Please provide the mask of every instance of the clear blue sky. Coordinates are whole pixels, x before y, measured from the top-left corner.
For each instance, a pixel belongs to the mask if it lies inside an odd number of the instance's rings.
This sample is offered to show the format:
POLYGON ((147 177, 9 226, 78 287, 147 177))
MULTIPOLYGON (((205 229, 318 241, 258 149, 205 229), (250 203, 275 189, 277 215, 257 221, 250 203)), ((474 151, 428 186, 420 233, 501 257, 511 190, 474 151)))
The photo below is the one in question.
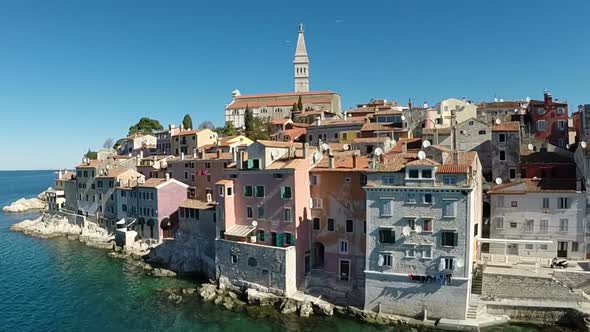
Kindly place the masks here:
POLYGON ((43 169, 74 166, 88 148, 99 148, 107 137, 120 138, 142 116, 158 118, 162 124, 179 123, 185 113, 191 114, 195 123, 208 119, 221 126, 223 122, 224 105, 230 102, 232 89, 238 88, 243 93, 292 91, 292 62, 299 21, 304 22, 309 56, 312 89, 327 89, 340 92, 345 109, 373 98, 395 99, 405 104, 410 96, 418 103, 464 96, 473 100, 492 100, 495 94, 505 99, 530 97, 540 99, 544 88, 548 88, 557 98, 569 100, 571 111, 580 103, 590 103, 590 0, 561 1, 354 1, 349 4, 342 1, 138 1, 58 1, 0 0, 0 141, 2 145, 1 169, 43 169))

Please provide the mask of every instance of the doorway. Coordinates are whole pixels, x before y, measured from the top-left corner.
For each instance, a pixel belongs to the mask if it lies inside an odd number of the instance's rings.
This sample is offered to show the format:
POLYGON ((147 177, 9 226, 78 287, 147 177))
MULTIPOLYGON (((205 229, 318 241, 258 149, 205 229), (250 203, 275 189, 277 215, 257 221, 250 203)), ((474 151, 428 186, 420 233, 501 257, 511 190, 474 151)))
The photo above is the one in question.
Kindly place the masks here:
POLYGON ((518 244, 508 244, 507 247, 507 254, 510 255, 518 255, 518 244))
POLYGON ((305 274, 308 274, 310 272, 311 266, 311 256, 308 254, 306 254, 304 258, 304 270, 305 274))
POLYGON ((347 281, 350 279, 350 261, 348 260, 340 260, 340 280, 347 281))
POLYGON ((567 258, 568 242, 558 242, 557 255, 557 257, 563 258, 567 258))

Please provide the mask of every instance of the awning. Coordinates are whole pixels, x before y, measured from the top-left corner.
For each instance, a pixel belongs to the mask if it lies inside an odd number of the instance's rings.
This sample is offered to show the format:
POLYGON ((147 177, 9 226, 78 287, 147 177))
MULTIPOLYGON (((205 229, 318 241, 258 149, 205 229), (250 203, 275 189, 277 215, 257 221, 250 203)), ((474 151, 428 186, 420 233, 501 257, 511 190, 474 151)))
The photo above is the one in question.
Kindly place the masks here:
POLYGON ((247 237, 255 228, 254 226, 242 225, 234 225, 223 234, 226 236, 243 237, 247 237))

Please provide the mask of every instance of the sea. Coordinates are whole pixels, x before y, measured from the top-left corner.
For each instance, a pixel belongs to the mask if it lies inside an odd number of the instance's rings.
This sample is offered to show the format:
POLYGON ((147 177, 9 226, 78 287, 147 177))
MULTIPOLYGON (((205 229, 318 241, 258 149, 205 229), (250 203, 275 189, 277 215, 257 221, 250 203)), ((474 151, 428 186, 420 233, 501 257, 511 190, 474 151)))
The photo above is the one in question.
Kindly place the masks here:
MULTIPOLYGON (((161 290, 165 288, 197 287, 197 280, 151 277, 124 261, 110 258, 106 251, 87 247, 78 242, 64 239, 40 239, 10 231, 11 225, 22 220, 36 218, 40 213, 6 214, 0 211, 0 332, 9 331, 236 331, 244 332, 287 331, 411 331, 408 327, 394 326, 373 326, 350 319, 335 317, 314 317, 306 319, 253 308, 242 312, 231 312, 211 304, 203 303, 196 297, 177 304, 168 301, 161 290)), ((56 175, 55 171, 0 171, 0 208, 22 197, 31 198, 51 186, 56 175)), ((555 331, 557 328, 525 324, 510 324, 487 329, 484 331, 555 331)))

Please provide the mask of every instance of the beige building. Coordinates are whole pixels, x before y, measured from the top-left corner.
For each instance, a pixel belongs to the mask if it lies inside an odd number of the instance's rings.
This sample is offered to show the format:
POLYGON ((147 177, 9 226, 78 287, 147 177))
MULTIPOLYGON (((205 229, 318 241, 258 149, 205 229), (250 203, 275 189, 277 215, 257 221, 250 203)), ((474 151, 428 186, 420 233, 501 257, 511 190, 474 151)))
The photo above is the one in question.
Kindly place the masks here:
POLYGON ((199 130, 189 130, 181 131, 177 134, 172 136, 171 142, 172 150, 172 154, 177 155, 185 154, 185 155, 194 153, 194 151, 206 145, 216 144, 218 138, 218 134, 209 129, 203 129, 199 130))
POLYGON ((440 102, 432 109, 428 110, 425 124, 425 128, 451 128, 451 121, 452 111, 455 111, 456 123, 460 123, 471 118, 477 117, 477 106, 470 101, 463 99, 450 98, 440 102))

